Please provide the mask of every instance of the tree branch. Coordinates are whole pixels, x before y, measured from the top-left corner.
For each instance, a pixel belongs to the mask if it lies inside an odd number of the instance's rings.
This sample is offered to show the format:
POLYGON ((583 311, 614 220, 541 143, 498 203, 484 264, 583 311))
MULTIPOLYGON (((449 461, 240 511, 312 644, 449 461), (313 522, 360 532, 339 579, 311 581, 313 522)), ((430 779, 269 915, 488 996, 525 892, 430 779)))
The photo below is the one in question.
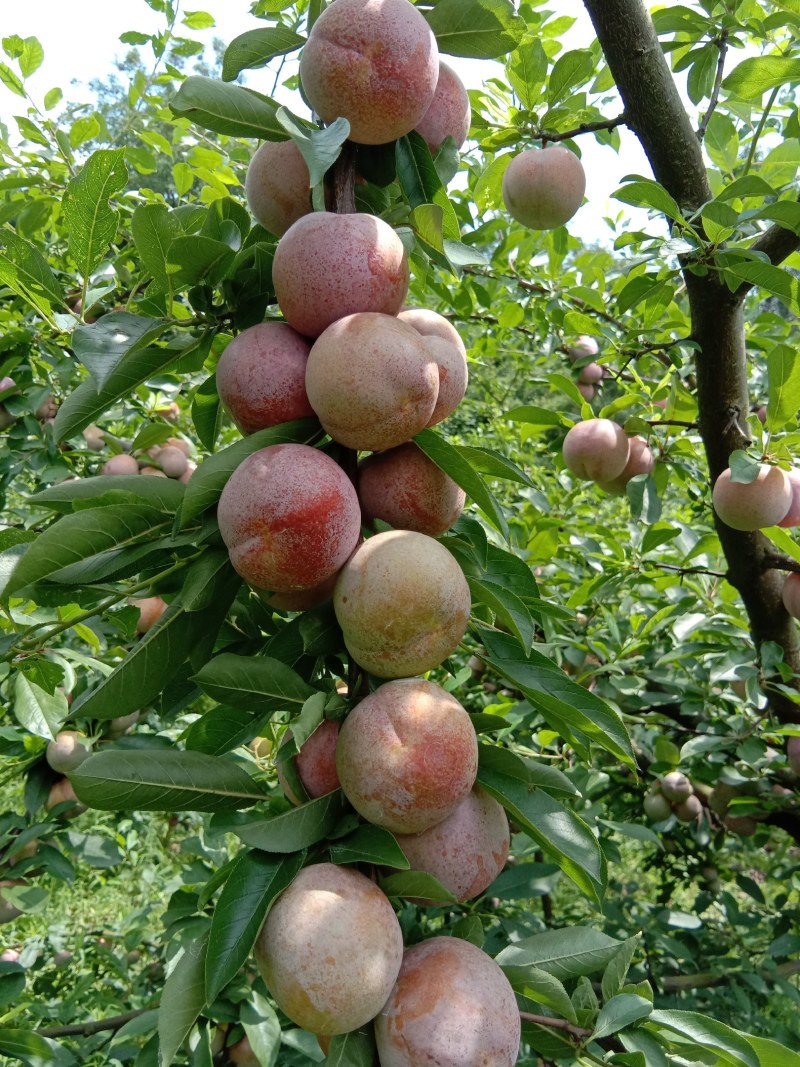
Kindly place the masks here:
MULTIPOLYGON (((750 247, 750 251, 766 254, 773 265, 778 265, 800 248, 800 235, 777 225, 773 225, 763 232, 750 247)), ((737 300, 743 301, 748 292, 755 286, 753 282, 742 282, 734 294, 737 300)))
POLYGON ((563 1031, 580 1040, 584 1040, 592 1035, 592 1031, 575 1026, 564 1019, 554 1018, 538 1015, 520 1011, 520 1018, 524 1021, 530 1022, 538 1025, 563 1031))
POLYGON ((105 1019, 40 1029, 34 1032, 44 1037, 89 1036, 107 1030, 117 1030, 130 1021, 144 1014, 157 1009, 158 1004, 151 1007, 139 1009, 105 1019))
POLYGON ((627 123, 627 118, 625 111, 613 119, 599 120, 593 122, 583 123, 569 131, 557 133, 540 130, 536 136, 542 140, 543 145, 549 142, 559 142, 570 139, 583 134, 606 130, 610 131, 627 123))
MULTIPOLYGON (((672 993, 689 990, 727 985, 735 975, 730 973, 720 974, 711 971, 687 975, 666 976, 662 978, 659 983, 664 993, 672 993)), ((772 977, 789 977, 800 972, 800 960, 792 960, 778 965, 772 970, 763 970, 759 972, 764 979, 768 980, 772 977)))
POLYGON ((697 131, 697 137, 702 142, 713 114, 718 102, 728 45, 728 30, 723 30, 719 37, 715 39, 714 43, 717 47, 719 52, 715 80, 709 102, 709 106, 703 118, 697 131))

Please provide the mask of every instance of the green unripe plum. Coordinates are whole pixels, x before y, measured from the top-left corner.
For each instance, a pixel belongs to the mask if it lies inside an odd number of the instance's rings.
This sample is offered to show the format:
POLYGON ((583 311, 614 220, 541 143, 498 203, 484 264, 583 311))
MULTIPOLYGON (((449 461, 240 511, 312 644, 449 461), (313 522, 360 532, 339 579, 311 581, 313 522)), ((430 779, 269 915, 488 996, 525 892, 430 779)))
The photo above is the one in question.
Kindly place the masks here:
POLYGON ((91 753, 91 749, 87 743, 85 736, 75 731, 60 731, 54 739, 48 743, 46 751, 46 759, 51 768, 57 772, 64 775, 68 774, 82 764, 91 753))
POLYGON ((350 122, 350 140, 360 144, 385 144, 409 133, 422 119, 434 99, 439 69, 438 50, 435 37, 420 12, 407 0, 338 0, 324 11, 314 24, 300 57, 300 77, 305 94, 312 108, 326 124, 341 116, 350 122))
POLYGON ((693 788, 689 779, 682 773, 678 771, 673 771, 665 775, 660 783, 663 796, 673 803, 681 803, 690 797, 693 793, 693 788))
POLYGON ((655 458, 645 438, 637 435, 629 439, 629 458, 621 474, 612 480, 599 482, 599 487, 605 492, 615 495, 624 494, 628 482, 637 475, 651 473, 655 464, 655 458))
POLYGON ((224 351, 216 369, 216 381, 220 399, 241 433, 245 435, 295 419, 315 417, 306 393, 305 378, 310 342, 285 323, 273 321, 258 324, 244 330, 233 339, 224 351))
POLYGON ((433 155, 449 135, 454 139, 456 149, 460 149, 466 139, 471 123, 471 105, 465 86, 454 70, 440 59, 438 78, 433 99, 428 109, 416 127, 416 131, 424 138, 433 155))
POLYGON ((517 1062, 521 1028, 519 1011, 513 989, 498 964, 475 945, 454 937, 434 937, 405 951, 399 976, 387 1002, 375 1020, 375 1035, 381 1067, 421 1067, 425 1064, 448 1067, 512 1067, 517 1062))
POLYGON ((361 462, 358 469, 357 488, 364 522, 371 525, 375 519, 381 519, 397 529, 410 530, 437 537, 454 525, 463 510, 465 499, 465 492, 412 441, 387 451, 373 454, 361 462))
POLYGON ((535 230, 549 230, 563 225, 571 219, 580 206, 584 195, 586 182, 584 169, 578 157, 568 149, 558 144, 542 149, 532 149, 521 152, 512 159, 503 176, 502 190, 506 208, 511 216, 523 225, 535 230))
POLYGON ((278 1006, 297 1025, 316 1034, 330 1035, 351 1032, 375 1017, 384 1006, 397 977, 403 954, 402 932, 389 900, 371 880, 351 868, 322 862, 303 869, 274 902, 255 944, 255 957, 261 975, 278 1006))
POLYGON ((644 797, 643 804, 643 809, 647 818, 655 822, 661 822, 669 818, 672 813, 672 808, 670 803, 664 796, 659 793, 649 793, 644 797))
POLYGON ((800 736, 790 736, 787 742, 787 757, 789 766, 794 774, 800 776, 800 736))
MULTIPOLYGON (((483 893, 501 872, 508 857, 510 838, 508 819, 502 805, 478 785, 472 790, 442 822, 420 833, 397 835, 397 841, 414 870, 424 871, 434 877, 462 903, 483 893)), ((444 902, 425 901, 426 905, 444 902)))
POLYGON ((794 618, 800 619, 800 573, 793 572, 788 574, 784 580, 782 591, 782 601, 787 612, 794 618))
POLYGON ((395 447, 409 440, 427 425, 433 413, 439 389, 438 368, 425 341, 414 329, 391 316, 368 312, 345 316, 328 327, 311 348, 306 369, 306 388, 309 400, 323 427, 333 439, 351 449, 374 451, 395 447))
POLYGON ((786 473, 792 488, 792 500, 788 512, 784 517, 777 525, 784 528, 794 527, 800 525, 800 470, 792 468, 786 473))
POLYGON ((713 507, 719 519, 734 530, 753 531, 778 524, 787 515, 793 499, 792 485, 785 471, 778 467, 762 464, 755 480, 749 483, 731 481, 731 471, 728 467, 716 480, 712 495, 713 507))
POLYGON ((471 608, 470 590, 462 571, 452 555, 434 539, 412 531, 391 531, 375 535, 359 546, 342 570, 334 592, 334 609, 343 633, 346 647, 358 664, 368 671, 382 678, 400 678, 422 674, 438 665, 455 650, 466 632, 471 608))
POLYGON ((470 717, 458 701, 435 683, 419 678, 408 678, 384 684, 354 707, 342 725, 336 749, 336 767, 344 794, 356 810, 368 821, 398 834, 418 833, 445 820, 472 789, 477 772, 478 756, 477 738, 470 717))
POLYGON ((320 450, 301 444, 279 444, 262 449, 248 456, 228 480, 220 497, 217 514, 221 535, 228 549, 233 566, 246 582, 258 588, 278 592, 310 589, 328 580, 341 568, 357 544, 360 534, 360 508, 354 487, 342 469, 320 450))
POLYGON ((308 167, 297 145, 291 140, 279 141, 266 141, 254 153, 248 168, 245 181, 245 192, 249 208, 258 223, 270 232, 280 237, 298 219, 312 211, 310 196, 310 179, 308 167))
POLYGON ((675 814, 680 821, 685 823, 694 822, 698 820, 702 814, 702 803, 696 795, 691 795, 675 806, 675 814))
POLYGON ((122 453, 111 457, 106 462, 101 471, 101 475, 132 475, 139 474, 139 466, 137 460, 132 456, 126 453, 122 453))
POLYGON ((565 437, 562 448, 564 463, 568 470, 579 478, 607 483, 621 475, 628 461, 630 448, 628 439, 621 426, 608 419, 600 418, 581 421, 572 426, 565 437))
MULTIPOLYGON (((329 794, 340 787, 336 764, 336 753, 340 724, 332 720, 324 720, 303 744, 295 758, 295 767, 299 778, 309 798, 313 799, 329 794)), ((276 766, 278 780, 288 800, 299 807, 304 801, 293 792, 284 772, 282 763, 277 761, 276 766)), ((292 738, 292 732, 288 729, 281 743, 282 745, 292 738)))
POLYGON ((278 304, 287 322, 302 336, 316 338, 336 320, 358 312, 375 312, 393 316, 401 309, 408 288, 409 276, 406 253, 400 238, 388 224, 375 216, 362 213, 344 214, 314 212, 295 222, 278 242, 273 263, 273 282, 278 304))

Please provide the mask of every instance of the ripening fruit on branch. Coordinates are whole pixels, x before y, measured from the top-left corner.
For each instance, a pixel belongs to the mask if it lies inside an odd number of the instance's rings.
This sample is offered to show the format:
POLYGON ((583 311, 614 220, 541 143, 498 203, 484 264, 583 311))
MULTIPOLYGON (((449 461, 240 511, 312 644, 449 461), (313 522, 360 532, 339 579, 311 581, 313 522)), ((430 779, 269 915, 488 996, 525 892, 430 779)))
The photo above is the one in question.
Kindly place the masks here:
POLYGON ((166 602, 159 596, 143 598, 129 598, 129 604, 139 609, 139 618, 136 627, 136 632, 140 634, 146 634, 156 622, 160 619, 167 607, 166 602))
POLYGON ((316 1034, 333 1035, 357 1029, 379 1013, 391 992, 403 958, 402 932, 389 900, 373 882, 353 869, 328 863, 320 863, 304 868, 276 900, 255 943, 255 957, 260 972, 276 1003, 295 1024, 316 1034))
POLYGON ((401 309, 408 288, 409 276, 406 253, 400 238, 388 224, 375 216, 362 213, 342 214, 315 212, 300 219, 289 228, 277 245, 273 265, 273 280, 277 302, 287 322, 299 333, 315 339, 336 320, 357 312, 377 312, 393 316, 401 309))
POLYGON ((245 193, 249 208, 258 223, 270 232, 280 237, 298 219, 312 211, 310 196, 310 176, 306 162, 294 141, 265 141, 255 152, 248 167, 245 182, 245 193))
MULTIPOLYGON (((483 893, 501 872, 508 856, 510 841, 509 825, 505 811, 498 801, 479 786, 475 787, 442 822, 420 833, 397 835, 397 841, 410 863, 412 869, 426 872, 434 877, 462 903, 483 893)), ((429 905, 443 902, 423 901, 429 905)))
POLYGON ((399 320, 414 328, 417 332, 426 337, 438 337, 455 345, 466 357, 466 349, 463 341, 457 330, 447 318, 427 308, 413 307, 402 308, 397 316, 399 320))
POLYGON ((662 794, 672 803, 680 803, 688 799, 693 793, 693 788, 688 777, 681 772, 677 771, 673 771, 665 775, 661 780, 660 786, 662 794))
POLYGON ((719 519, 733 529, 743 531, 754 531, 777 524, 785 518, 793 500, 793 488, 788 476, 780 467, 761 464, 757 476, 752 482, 746 483, 732 481, 732 473, 729 467, 720 474, 715 483, 712 495, 713 507, 719 519))
POLYGON ((72 806, 59 813, 59 817, 66 819, 74 818, 86 810, 86 806, 80 803, 69 779, 65 777, 54 783, 45 802, 45 808, 48 812, 59 805, 68 802, 72 802, 72 806))
POLYGON ((594 385, 602 380, 604 376, 604 369, 599 363, 589 363, 580 369, 578 377, 578 383, 583 384, 594 385))
POLYGON ((601 482, 608 482, 620 476, 628 461, 630 451, 628 438, 621 427, 609 419, 590 419, 575 423, 568 432, 563 443, 562 452, 565 465, 576 477, 601 482))
POLYGON ((448 64, 440 60, 438 77, 435 93, 430 106, 416 127, 416 131, 424 138, 433 155, 449 135, 454 139, 456 150, 460 149, 466 139, 471 123, 471 105, 465 86, 458 75, 448 64))
POLYGON ((506 208, 512 217, 530 229, 549 230, 563 225, 572 218, 580 206, 584 195, 586 182, 584 169, 578 157, 568 149, 558 144, 542 149, 532 149, 521 152, 512 159, 503 176, 502 190, 506 208))
POLYGON ((787 513, 784 517, 777 525, 784 528, 794 527, 800 525, 800 470, 793 468, 786 472, 792 489, 792 501, 787 513))
MULTIPOLYGON (((336 751, 340 725, 337 721, 324 720, 302 745, 294 758, 297 774, 309 798, 313 799, 326 795, 340 787, 336 766, 336 751)), ((278 780, 285 795, 292 804, 298 806, 304 803, 293 791, 287 779, 281 762, 277 762, 276 767, 278 780)), ((293 735, 289 729, 284 735, 281 745, 288 742, 293 735)))
POLYGON ((326 124, 341 116, 350 122, 350 140, 360 144, 385 144, 409 133, 421 120, 433 101, 437 83, 439 62, 436 40, 425 19, 408 0, 336 0, 315 22, 300 56, 300 78, 304 92, 313 110, 326 124))
POLYGON ((566 348, 567 357, 574 362, 589 356, 596 356, 599 352, 599 346, 596 339, 588 335, 580 335, 576 340, 574 344, 566 348))
POLYGON ((309 610, 329 601, 332 597, 338 573, 336 572, 323 582, 308 589, 296 589, 271 593, 261 590, 257 590, 258 594, 264 602, 275 609, 296 612, 309 610))
POLYGON ((641 474, 650 474, 655 466, 655 458, 645 438, 637 435, 629 439, 629 458, 621 474, 612 480, 599 482, 599 487, 606 493, 618 495, 624 494, 627 484, 632 478, 641 474))
POLYGON ((453 412, 464 397, 468 383, 468 369, 465 345, 457 331, 447 319, 435 312, 421 308, 408 308, 401 311, 396 318, 411 326, 424 337, 437 365, 439 374, 439 390, 434 410, 428 425, 433 426, 442 421, 453 412))
POLYGON ((410 530, 436 537, 448 530, 459 518, 465 503, 465 492, 412 441, 395 448, 371 455, 361 462, 358 469, 357 488, 364 523, 371 524, 377 517, 397 529, 410 530))
POLYGON ((278 444, 259 450, 247 457, 228 480, 220 497, 217 514, 221 535, 228 549, 233 566, 246 582, 258 588, 279 592, 310 589, 323 583, 339 570, 355 548, 360 534, 360 508, 355 490, 343 470, 329 457, 317 449, 302 444, 278 444))
POLYGON ((517 1060, 520 1040, 520 1017, 513 989, 498 964, 480 949, 468 942, 450 936, 431 938, 405 951, 397 981, 386 1004, 375 1020, 375 1033, 381 1067, 421 1067, 424 1063, 442 1067, 513 1067, 517 1060))
POLYGON ((390 531, 373 536, 359 546, 342 570, 334 591, 334 608, 349 652, 360 666, 381 678, 398 678, 419 675, 437 666, 457 648, 468 626, 471 603, 470 590, 461 568, 446 548, 432 538, 410 531, 390 531))
POLYGON ((306 389, 309 400, 323 427, 334 440, 352 449, 374 451, 392 448, 409 440, 427 425, 433 413, 439 389, 438 368, 424 339, 412 328, 390 315, 364 312, 340 319, 327 328, 311 347, 306 370, 306 389))
POLYGON ((698 820, 702 814, 702 803, 696 795, 691 795, 675 806, 674 810, 677 817, 680 821, 685 823, 694 822, 698 820))
POLYGON ((180 448, 174 445, 165 444, 158 452, 157 457, 157 461, 162 471, 167 477, 178 479, 185 473, 188 467, 188 461, 185 452, 180 448))
POLYGON ((354 707, 341 726, 336 751, 336 766, 343 791, 352 805, 367 821, 396 833, 418 833, 443 821, 471 791, 477 773, 478 749, 474 727, 463 706, 440 686, 420 678, 409 678, 385 683, 354 707))
POLYGON ((782 591, 782 600, 788 614, 797 619, 800 619, 800 573, 793 572, 788 574, 784 580, 782 591))
MULTIPOLYGON (((0 892, 0 924, 5 924, 13 921, 21 915, 23 912, 12 903, 0 892)), ((9 887, 19 886, 25 884, 24 880, 17 879, 15 880, 4 880, 0 881, 0 890, 9 887)), ((9 960, 9 962, 17 962, 15 961, 9 960)))
POLYGON ((46 759, 51 768, 64 776, 79 767, 92 752, 86 741, 85 736, 75 731, 61 731, 56 735, 55 739, 49 742, 46 749, 46 759))
POLYGON ((239 430, 245 436, 287 421, 315 416, 305 389, 305 375, 310 343, 286 323, 273 321, 258 324, 244 330, 231 341, 222 354, 216 369, 216 382, 220 399, 239 430))
POLYGON ((125 453, 121 453, 110 458, 104 465, 101 471, 101 475, 132 475, 139 474, 139 466, 137 460, 132 456, 125 453))
POLYGON ((659 792, 661 791, 654 788, 645 795, 643 802, 643 809, 647 818, 655 822, 660 822, 669 818, 672 813, 672 807, 668 799, 659 792))

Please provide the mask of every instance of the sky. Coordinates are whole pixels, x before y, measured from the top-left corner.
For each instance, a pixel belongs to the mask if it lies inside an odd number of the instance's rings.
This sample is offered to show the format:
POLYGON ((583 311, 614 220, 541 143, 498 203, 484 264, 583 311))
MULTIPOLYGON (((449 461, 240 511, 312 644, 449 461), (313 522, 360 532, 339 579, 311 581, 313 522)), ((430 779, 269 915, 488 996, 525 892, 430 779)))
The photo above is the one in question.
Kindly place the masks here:
MULTIPOLYGON (((163 27, 163 16, 151 10, 144 0, 31 0, 21 3, 2 0, 0 35, 36 36, 44 48, 44 62, 25 84, 39 107, 49 89, 60 86, 66 99, 75 102, 92 100, 87 83, 110 72, 115 56, 123 56, 128 48, 118 40, 125 31, 155 32, 163 27)), ((612 235, 602 217, 625 211, 629 226, 633 221, 632 210, 609 198, 625 175, 633 173, 649 175, 651 170, 637 141, 629 131, 622 129, 623 148, 619 155, 609 148, 599 146, 591 135, 579 138, 587 178, 587 201, 569 225, 571 231, 585 240, 609 241, 612 235)), ((244 31, 265 24, 251 16, 249 0, 181 0, 179 20, 188 12, 202 10, 213 16, 216 26, 204 31, 187 31, 188 36, 210 41, 215 35, 228 42, 244 31)), ((594 35, 581 0, 560 0, 560 11, 577 19, 569 37, 568 48, 584 47, 594 35)), ((493 64, 474 60, 458 60, 447 58, 457 68, 468 88, 478 88, 484 80, 497 72, 493 64)), ((14 128, 13 115, 25 113, 25 102, 0 83, 0 120, 14 128)), ((260 91, 270 91, 262 71, 247 72, 245 83, 260 91)), ((636 225, 647 217, 642 213, 636 225)))

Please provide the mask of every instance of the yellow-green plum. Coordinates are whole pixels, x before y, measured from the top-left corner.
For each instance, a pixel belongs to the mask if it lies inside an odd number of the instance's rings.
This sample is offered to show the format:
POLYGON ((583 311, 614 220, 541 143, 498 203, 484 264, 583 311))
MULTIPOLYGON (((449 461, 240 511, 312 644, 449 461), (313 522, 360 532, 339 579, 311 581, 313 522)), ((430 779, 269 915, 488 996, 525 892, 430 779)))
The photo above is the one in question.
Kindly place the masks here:
POLYGON ((532 149, 521 152, 511 160, 503 176, 502 189, 505 206, 512 217, 530 229, 549 230, 563 225, 571 219, 580 206, 584 195, 586 182, 584 169, 578 157, 568 149, 560 145, 552 145, 544 149, 532 149))
POLYGON ((273 281, 277 302, 287 322, 302 336, 316 338, 336 320, 357 312, 377 312, 394 316, 401 308, 408 289, 409 275, 406 253, 400 238, 388 224, 375 216, 363 213, 341 214, 315 212, 300 219, 289 228, 278 243, 273 263, 273 281))
POLYGON ((468 625, 471 603, 469 587, 460 566, 446 548, 434 539, 412 531, 390 531, 375 535, 361 544, 342 569, 334 593, 334 608, 349 652, 360 666, 381 678, 398 678, 419 675, 437 666, 458 647, 468 625))
POLYGON ((375 1034, 381 1067, 512 1067, 517 1062, 521 1028, 519 1010, 513 989, 502 970, 494 960, 475 945, 455 937, 440 935, 406 949, 398 978, 387 1002, 375 1020, 375 1034))
POLYGON ((800 573, 793 572, 788 574, 784 580, 782 591, 782 600, 788 614, 797 619, 800 619, 800 573))
POLYGON ((731 469, 727 468, 720 474, 714 485, 712 496, 714 510, 721 521, 733 529, 743 531, 754 531, 777 524, 786 517, 793 500, 792 484, 787 474, 779 467, 761 464, 756 478, 748 483, 733 481, 731 469))
POLYGON ((621 474, 614 479, 597 483, 602 490, 613 495, 619 495, 624 494, 628 482, 635 476, 651 473, 655 465, 655 458, 645 438, 637 435, 629 439, 629 458, 621 474))
POLYGON ((622 427, 609 419, 600 418, 581 421, 572 426, 564 439, 562 451, 565 465, 576 477, 601 482, 608 482, 618 477, 626 466, 629 456, 629 443, 622 427))
POLYGON ((305 389, 305 375, 310 345, 309 341, 283 322, 274 321, 257 324, 244 330, 234 338, 223 352, 216 370, 216 381, 220 399, 241 433, 245 435, 292 420, 315 416, 305 389))
POLYGON ((312 108, 325 123, 341 116, 350 122, 350 140, 360 144, 385 144, 409 133, 425 115, 434 98, 438 77, 439 61, 436 40, 423 16, 408 0, 338 0, 324 11, 314 24, 300 57, 300 77, 305 94, 312 108))
POLYGON ((254 945, 256 962, 269 991, 283 1012, 297 1025, 316 1034, 331 1035, 350 1032, 366 1023, 380 1013, 397 978, 403 954, 402 932, 389 900, 370 879, 350 868, 323 862, 304 868, 276 900, 254 945))
POLYGON ((310 179, 308 167, 297 145, 291 140, 279 141, 266 141, 256 150, 249 164, 245 181, 245 193, 249 208, 258 223, 270 232, 280 237, 298 219, 312 211, 310 196, 310 179))
POLYGON ((465 503, 465 492, 413 442, 408 442, 395 448, 369 456, 359 464, 356 484, 364 522, 371 525, 375 519, 381 519, 397 529, 410 530, 436 537, 448 530, 459 518, 465 503))
MULTIPOLYGON (((340 725, 336 720, 324 720, 302 745, 294 758, 297 774, 309 798, 313 799, 329 794, 340 787, 336 766, 336 751, 340 725)), ((288 800, 298 807, 304 801, 294 793, 283 770, 282 762, 277 762, 276 767, 278 780, 288 800)), ((293 733, 289 729, 284 735, 282 745, 291 739, 293 733)))
POLYGON ((433 99, 428 109, 416 127, 416 131, 424 138, 433 155, 449 135, 454 139, 456 149, 460 149, 466 139, 471 123, 471 106, 465 86, 454 70, 447 64, 440 60, 438 78, 433 99))
POLYGON ((786 472, 792 488, 792 501, 787 513, 784 517, 777 525, 785 528, 794 527, 800 525, 800 470, 793 468, 786 472))
POLYGON ((360 508, 354 487, 340 466, 319 450, 302 444, 278 444, 253 452, 236 469, 226 484, 220 497, 217 515, 221 535, 228 549, 233 566, 246 582, 258 588, 277 592, 310 589, 323 583, 339 570, 355 548, 360 534, 360 508))
POLYGON ((45 754, 47 762, 51 768, 64 776, 79 767, 91 753, 86 737, 76 731, 61 731, 48 743, 45 754))
POLYGON ((643 809, 646 816, 651 820, 657 822, 663 821, 670 817, 672 811, 672 807, 669 801, 659 792, 653 791, 646 794, 643 803, 643 809))
MULTIPOLYGON (((410 863, 412 869, 426 872, 436 878, 461 903, 482 894, 502 871, 509 853, 510 837, 508 820, 502 805, 479 786, 475 786, 443 821, 421 833, 397 835, 397 841, 410 863)), ((425 901, 426 905, 443 902, 425 901)))
POLYGON ((439 376, 437 366, 424 339, 414 329, 392 316, 363 311, 340 319, 327 328, 311 347, 306 370, 306 389, 309 400, 323 427, 334 440, 352 449, 373 451, 391 448, 408 441, 428 424, 435 406, 439 387, 439 376))
POLYGON ((106 475, 132 475, 139 474, 139 466, 137 460, 132 456, 125 453, 121 453, 108 459, 101 470, 101 474, 106 475))
POLYGON ((385 683, 355 706, 341 726, 336 751, 336 767, 343 792, 352 805, 367 821, 399 834, 417 833, 442 822, 471 791, 477 773, 478 749, 474 726, 462 705, 437 684, 420 678, 407 678, 385 683))

